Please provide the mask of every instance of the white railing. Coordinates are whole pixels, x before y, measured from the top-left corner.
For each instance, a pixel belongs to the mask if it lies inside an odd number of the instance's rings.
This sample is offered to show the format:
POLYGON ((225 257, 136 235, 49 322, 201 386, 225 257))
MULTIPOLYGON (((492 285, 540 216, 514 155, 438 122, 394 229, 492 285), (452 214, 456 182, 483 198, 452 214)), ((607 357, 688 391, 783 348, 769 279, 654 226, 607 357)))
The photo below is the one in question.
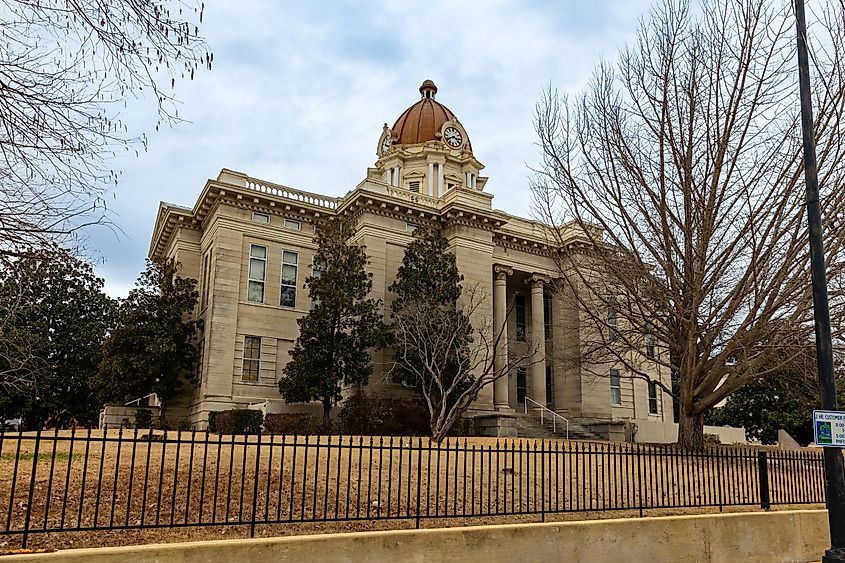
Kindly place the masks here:
POLYGON ((247 187, 252 190, 299 202, 332 209, 337 209, 339 199, 297 190, 278 185, 274 185, 260 180, 250 178, 247 182, 247 187))
POLYGON ((548 413, 550 415, 553 426, 553 432, 556 432, 556 426, 558 418, 565 423, 566 431, 566 439, 569 439, 569 421, 565 417, 541 404, 526 396, 524 404, 525 414, 528 414, 529 402, 539 410, 541 424, 544 425, 544 413, 548 413))

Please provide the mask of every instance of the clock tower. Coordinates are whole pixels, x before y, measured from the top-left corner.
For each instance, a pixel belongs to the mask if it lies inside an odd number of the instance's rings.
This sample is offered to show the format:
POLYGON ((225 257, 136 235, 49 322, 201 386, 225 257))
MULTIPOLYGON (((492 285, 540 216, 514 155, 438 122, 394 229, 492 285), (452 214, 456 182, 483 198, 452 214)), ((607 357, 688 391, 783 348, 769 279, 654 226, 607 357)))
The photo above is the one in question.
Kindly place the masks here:
POLYGON ((441 197, 456 187, 477 190, 483 189, 485 178, 480 178, 479 173, 484 167, 473 155, 471 143, 463 126, 451 110, 436 100, 437 86, 430 80, 425 80, 419 88, 421 99, 404 111, 390 129, 386 123, 377 144, 377 160, 371 174, 379 177, 390 186, 433 197, 441 197))

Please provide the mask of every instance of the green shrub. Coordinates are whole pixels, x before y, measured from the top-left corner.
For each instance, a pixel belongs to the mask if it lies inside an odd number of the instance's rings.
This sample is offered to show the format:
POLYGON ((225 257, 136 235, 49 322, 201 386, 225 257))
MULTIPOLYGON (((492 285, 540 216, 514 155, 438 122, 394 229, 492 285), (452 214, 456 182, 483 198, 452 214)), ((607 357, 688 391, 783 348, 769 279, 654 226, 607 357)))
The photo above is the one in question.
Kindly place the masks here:
POLYGON ((360 391, 349 397, 342 405, 338 415, 339 430, 342 434, 361 435, 424 436, 430 434, 429 413, 420 400, 373 395, 360 391))
POLYGON ((371 412, 372 406, 372 401, 369 395, 363 391, 359 391, 347 398, 343 403, 338 413, 338 425, 340 433, 346 435, 362 435, 369 434, 372 426, 371 420, 373 417, 371 412))
POLYGON ((211 411, 208 415, 208 425, 207 427, 209 432, 217 432, 216 423, 217 416, 219 411, 211 411))
POLYGON ((173 418, 160 418, 156 425, 157 429, 168 431, 191 431, 191 426, 190 422, 187 418, 181 417, 177 417, 173 418))
POLYGON ((134 427, 138 429, 148 429, 152 428, 152 411, 145 409, 140 409, 140 408, 135 411, 134 418, 134 427))
POLYGON ((215 431, 221 434, 260 434, 263 422, 263 414, 261 411, 245 409, 231 409, 216 413, 215 422, 215 431))
POLYGON ((267 414, 264 421, 265 432, 282 435, 325 435, 332 434, 334 430, 331 420, 326 420, 321 417, 316 417, 304 414, 279 413, 281 414, 267 414))
POLYGON ((474 421, 470 418, 460 418, 452 425, 446 435, 449 437, 459 437, 474 436, 474 421))

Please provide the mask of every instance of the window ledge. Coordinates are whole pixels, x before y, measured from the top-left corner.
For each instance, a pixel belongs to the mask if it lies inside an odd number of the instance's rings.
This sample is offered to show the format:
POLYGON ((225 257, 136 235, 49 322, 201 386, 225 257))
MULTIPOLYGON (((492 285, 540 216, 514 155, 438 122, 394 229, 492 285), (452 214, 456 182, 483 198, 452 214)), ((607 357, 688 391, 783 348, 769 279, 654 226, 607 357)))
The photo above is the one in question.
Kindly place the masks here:
POLYGON ((239 300, 238 304, 243 305, 260 307, 305 314, 310 310, 304 308, 276 305, 268 303, 264 303, 254 302, 243 300, 239 300))

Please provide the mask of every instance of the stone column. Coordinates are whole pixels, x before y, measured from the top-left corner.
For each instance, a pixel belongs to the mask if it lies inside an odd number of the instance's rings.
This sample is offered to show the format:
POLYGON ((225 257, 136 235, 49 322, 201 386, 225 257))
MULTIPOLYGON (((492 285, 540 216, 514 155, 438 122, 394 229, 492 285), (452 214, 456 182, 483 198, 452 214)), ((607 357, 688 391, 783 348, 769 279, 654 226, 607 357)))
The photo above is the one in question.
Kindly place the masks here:
POLYGON ((440 163, 438 166, 438 191, 436 195, 439 197, 443 195, 445 191, 444 178, 444 164, 440 163))
POLYGON ((428 173, 427 177, 428 187, 428 191, 427 195, 431 196, 433 195, 434 175, 434 163, 429 161, 428 166, 428 173))
MULTIPOLYGON (((528 281, 531 287, 531 321, 530 342, 532 354, 529 382, 529 397, 541 405, 546 407, 545 362, 545 338, 544 305, 543 295, 544 291, 544 284, 549 280, 544 276, 535 273, 528 281)), ((533 408, 537 405, 529 405, 533 408)))
MULTIPOLYGON (((513 268, 501 265, 494 265, 493 300, 493 326, 494 332, 493 337, 496 344, 494 355, 494 370, 496 374, 501 374, 508 364, 507 300, 507 276, 513 274, 513 268)), ((494 405, 497 410, 510 410, 508 393, 509 385, 509 374, 505 374, 494 382, 494 405)))

